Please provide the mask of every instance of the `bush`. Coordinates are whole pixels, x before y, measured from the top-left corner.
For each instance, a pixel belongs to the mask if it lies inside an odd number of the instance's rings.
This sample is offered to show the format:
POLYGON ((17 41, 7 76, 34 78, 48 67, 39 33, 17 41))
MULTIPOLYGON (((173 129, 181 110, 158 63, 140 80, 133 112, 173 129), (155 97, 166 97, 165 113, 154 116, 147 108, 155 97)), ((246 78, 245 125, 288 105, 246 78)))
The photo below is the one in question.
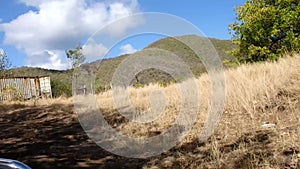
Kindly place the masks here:
POLYGON ((111 89, 112 88, 108 85, 105 85, 101 84, 96 87, 96 92, 97 94, 103 92, 104 92, 111 89))
POLYGON ((294 52, 298 52, 300 48, 300 36, 299 38, 300 30, 299 26, 300 24, 300 19, 299 15, 300 11, 300 4, 299 0, 248 0, 245 4, 237 8, 236 9, 237 21, 229 26, 229 28, 233 34, 232 38, 235 44, 239 45, 239 48, 232 51, 232 54, 238 58, 240 62, 252 62, 270 60, 278 60, 279 57, 286 53, 294 52))
POLYGON ((52 96, 55 98, 61 96, 71 97, 72 95, 72 90, 71 86, 67 85, 64 83, 58 80, 51 80, 52 96))

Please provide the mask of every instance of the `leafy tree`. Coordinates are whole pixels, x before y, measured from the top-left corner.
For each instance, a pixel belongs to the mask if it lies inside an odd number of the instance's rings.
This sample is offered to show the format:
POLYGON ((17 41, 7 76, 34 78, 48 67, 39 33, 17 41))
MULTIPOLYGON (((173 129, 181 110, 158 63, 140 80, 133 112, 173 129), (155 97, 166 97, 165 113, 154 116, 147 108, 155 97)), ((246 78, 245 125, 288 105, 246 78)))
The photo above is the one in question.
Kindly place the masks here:
POLYGON ((298 52, 300 48, 300 36, 299 38, 300 30, 300 0, 247 0, 245 4, 237 8, 236 11, 237 21, 230 25, 229 26, 230 33, 232 33, 232 38, 235 44, 236 44, 240 47, 231 52, 242 62, 252 62, 270 60, 276 60, 286 52, 298 52))
POLYGON ((8 58, 4 50, 0 49, 0 71, 8 69, 11 65, 11 63, 8 58))
POLYGON ((68 50, 66 52, 67 57, 70 61, 72 65, 72 68, 75 68, 79 66, 84 62, 85 58, 82 52, 82 47, 83 46, 79 45, 74 49, 68 50))

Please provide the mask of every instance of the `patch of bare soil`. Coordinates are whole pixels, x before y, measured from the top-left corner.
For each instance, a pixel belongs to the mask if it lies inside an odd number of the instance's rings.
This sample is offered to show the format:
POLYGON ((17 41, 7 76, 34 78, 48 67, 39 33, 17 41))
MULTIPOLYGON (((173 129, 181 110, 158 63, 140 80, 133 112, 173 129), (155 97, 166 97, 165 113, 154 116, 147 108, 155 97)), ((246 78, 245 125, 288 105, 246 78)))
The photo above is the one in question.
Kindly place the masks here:
POLYGON ((34 169, 49 168, 122 168, 141 168, 141 166, 145 164, 146 160, 136 159, 128 159, 117 156, 105 151, 88 138, 77 119, 76 114, 71 110, 73 109, 72 105, 55 104, 48 106, 24 106, 16 104, 11 105, 0 105, 0 126, 1 130, 0 135, 0 157, 14 159, 24 162, 34 169))

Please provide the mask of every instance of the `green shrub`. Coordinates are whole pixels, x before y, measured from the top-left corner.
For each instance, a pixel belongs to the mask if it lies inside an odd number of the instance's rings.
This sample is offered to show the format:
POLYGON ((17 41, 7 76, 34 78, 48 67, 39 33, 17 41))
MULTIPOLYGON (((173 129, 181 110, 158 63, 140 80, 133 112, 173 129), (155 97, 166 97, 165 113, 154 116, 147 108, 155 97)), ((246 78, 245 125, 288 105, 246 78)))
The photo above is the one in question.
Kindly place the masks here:
POLYGON ((233 33, 233 42, 239 46, 239 48, 232 51, 232 54, 236 56, 240 62, 253 62, 269 60, 277 60, 286 53, 299 52, 300 46, 300 27, 299 29, 300 21, 299 17, 300 9, 300 4, 299 0, 247 0, 245 4, 237 8, 236 9, 237 21, 229 26, 230 32, 233 33))
POLYGON ((111 89, 112 88, 108 85, 105 85, 101 84, 96 87, 96 92, 97 94, 103 92, 104 92, 111 89))
POLYGON ((67 85, 64 83, 58 80, 51 80, 52 96, 55 98, 61 96, 71 97, 72 95, 72 90, 71 86, 67 85))

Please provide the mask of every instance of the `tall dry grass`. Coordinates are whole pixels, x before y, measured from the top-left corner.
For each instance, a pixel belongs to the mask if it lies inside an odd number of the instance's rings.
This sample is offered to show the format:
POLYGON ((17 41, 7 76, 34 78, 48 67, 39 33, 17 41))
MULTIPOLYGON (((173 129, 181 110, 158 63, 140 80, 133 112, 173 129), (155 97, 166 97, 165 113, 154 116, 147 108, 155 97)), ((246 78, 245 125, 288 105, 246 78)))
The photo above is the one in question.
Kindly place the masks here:
MULTIPOLYGON (((228 128, 230 127, 230 123, 243 120, 244 122, 235 127, 242 133, 241 130, 248 129, 252 126, 257 126, 263 121, 271 121, 275 122, 277 119, 271 116, 263 116, 260 122, 256 120, 258 109, 263 107, 271 102, 277 94, 286 90, 286 86, 295 78, 300 77, 300 71, 299 67, 300 61, 300 56, 296 54, 296 56, 284 58, 276 62, 268 62, 242 65, 236 68, 227 70, 225 71, 226 83, 226 103, 224 109, 224 117, 230 117, 230 121, 225 122, 229 124, 228 128)), ((132 123, 128 123, 121 125, 122 131, 130 135, 140 134, 148 131, 149 130, 161 131, 163 129, 172 125, 180 111, 180 106, 182 97, 180 95, 180 86, 177 84, 173 84, 167 87, 162 87, 156 84, 152 84, 143 88, 128 88, 130 104, 139 111, 142 112, 150 109, 151 105, 150 103, 151 93, 157 91, 161 91, 163 96, 156 99, 166 99, 165 110, 161 113, 159 118, 153 122, 144 124, 132 123), (134 132, 130 130, 134 128, 134 132), (137 127, 139 130, 135 131, 137 127)), ((208 74, 204 74, 195 80, 198 86, 198 91, 196 88, 194 92, 199 92, 200 100, 199 98, 200 105, 198 122, 193 131, 194 135, 199 132, 207 116, 208 111, 210 107, 211 92, 211 83, 208 74)), ((118 97, 118 90, 116 90, 114 96, 112 91, 108 91, 97 96, 100 109, 106 114, 117 113, 118 108, 114 102, 119 100, 113 97, 118 97)), ((122 89, 120 91, 120 97, 124 94, 122 89)), ((297 91, 300 89, 292 89, 297 91)))
MULTIPOLYGON (((297 166, 296 155, 287 156, 283 154, 291 149, 300 151, 299 143, 300 137, 300 67, 300 55, 286 56, 277 62, 268 62, 242 65, 225 71, 226 83, 226 100, 221 121, 212 136, 209 140, 207 146, 201 147, 196 147, 197 153, 193 155, 198 158, 188 157, 181 153, 174 155, 173 163, 180 163, 180 167, 190 166, 187 168, 220 168, 224 166, 231 168, 281 168, 285 166, 297 166), (199 155, 204 152, 210 154, 208 159, 206 158, 199 160, 199 155), (261 127, 264 122, 275 124, 275 126, 270 128, 261 127), (232 146, 230 151, 224 153, 225 148, 232 146)), ((126 121, 114 121, 114 115, 118 114, 118 108, 114 102, 118 96, 118 91, 122 95, 122 90, 116 90, 117 95, 113 95, 113 91, 109 91, 98 95, 97 98, 99 106, 103 114, 110 117, 111 123, 117 130, 132 137, 147 137, 160 134, 168 128, 172 126, 180 111, 180 105, 182 97, 180 95, 180 86, 177 84, 173 84, 167 87, 162 87, 156 84, 152 84, 143 88, 128 88, 130 104, 142 113, 147 110, 151 109, 150 98, 152 92, 159 91, 165 95, 161 99, 165 99, 166 104, 165 108, 158 117, 154 118, 153 122, 145 123, 141 123, 126 121)), ((191 131, 186 136, 179 145, 179 147, 190 143, 194 144, 203 130, 203 126, 207 119, 210 108, 211 94, 211 82, 208 74, 204 74, 196 79, 191 79, 197 82, 198 90, 196 90, 201 98, 199 101, 200 107, 198 111, 198 119, 191 131)), ((159 159, 163 164, 157 164, 155 158, 149 167, 164 167, 164 159, 159 159)))
MULTIPOLYGON (((274 98, 280 94, 285 94, 292 91, 299 95, 299 85, 298 85, 300 74, 300 54, 295 56, 283 58, 276 62, 268 62, 240 65, 239 67, 225 70, 226 86, 226 100, 223 115, 223 121, 220 125, 225 124, 222 129, 224 133, 228 133, 225 138, 238 134, 254 126, 258 126, 263 121, 278 122, 278 117, 273 114, 265 114, 264 111, 266 105, 274 104, 272 111, 281 106, 280 103, 274 103, 274 98), (238 129, 236 132, 232 128, 238 129)), ((152 97, 152 101, 156 99, 159 101, 153 103, 165 102, 163 111, 153 117, 150 114, 149 119, 155 121, 146 123, 128 122, 120 124, 115 124, 117 128, 126 134, 133 136, 147 136, 147 132, 152 131, 162 131, 171 126, 175 121, 180 111, 182 98, 179 84, 172 84, 166 87, 163 87, 157 84, 151 84, 142 88, 135 88, 131 87, 126 89, 129 94, 129 106, 133 107, 142 114, 151 111, 151 93, 159 91, 158 97, 152 97)), ((196 79, 191 79, 182 83, 189 83, 189 81, 196 81, 198 88, 193 90, 199 94, 199 103, 198 118, 197 122, 186 141, 190 141, 194 139, 201 130, 206 119, 210 108, 211 94, 211 84, 210 77, 206 74, 204 74, 196 79)), ((116 97, 124 97, 124 90, 116 89, 114 96, 112 89, 96 96, 99 108, 104 115, 113 117, 120 110, 124 107, 117 107, 115 101, 121 100, 116 97)), ((56 99, 35 100, 24 102, 4 102, 4 104, 15 104, 16 108, 22 106, 61 104, 69 104, 73 102, 73 98, 60 97, 56 99)), ((289 101, 290 103, 295 105, 295 101, 289 101)))

